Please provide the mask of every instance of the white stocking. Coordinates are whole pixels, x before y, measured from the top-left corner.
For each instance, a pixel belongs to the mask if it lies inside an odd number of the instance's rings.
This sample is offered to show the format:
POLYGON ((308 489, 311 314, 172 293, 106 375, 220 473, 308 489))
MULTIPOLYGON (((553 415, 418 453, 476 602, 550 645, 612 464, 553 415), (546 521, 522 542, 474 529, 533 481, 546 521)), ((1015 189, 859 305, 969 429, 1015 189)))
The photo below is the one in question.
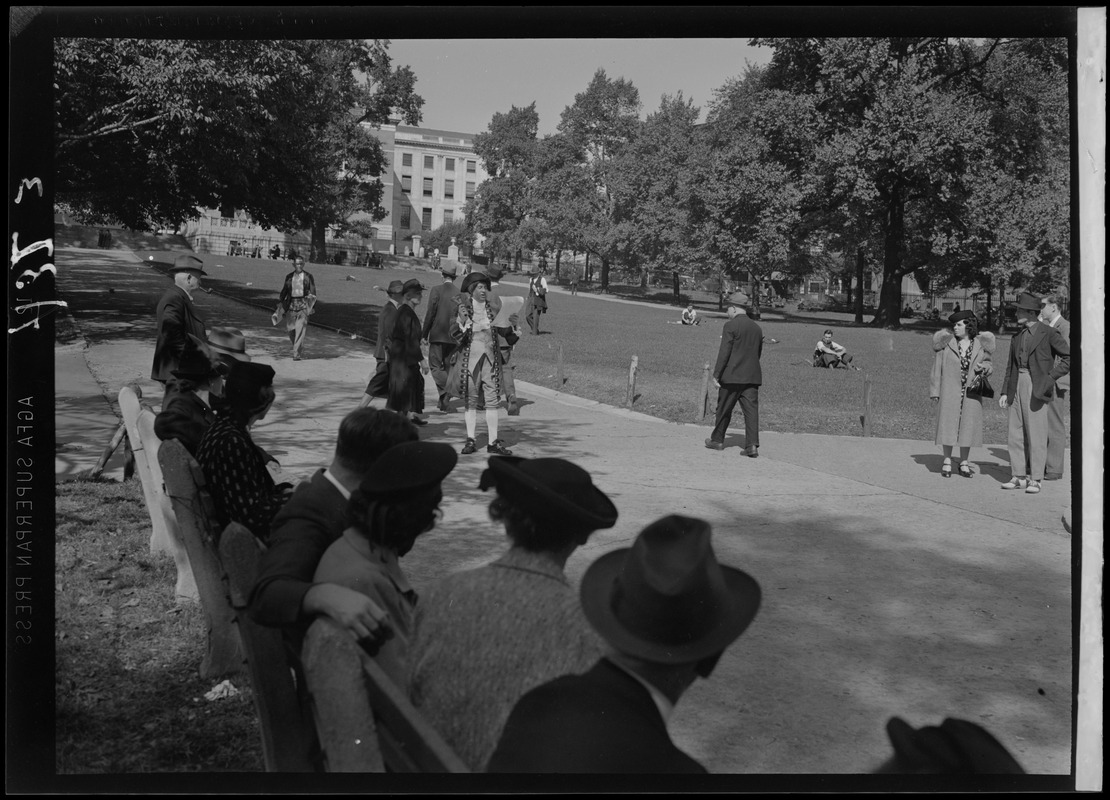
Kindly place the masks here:
POLYGON ((464 410, 464 419, 467 432, 467 438, 471 439, 475 439, 477 413, 476 409, 468 408, 464 410))
POLYGON ((498 439, 498 413, 496 408, 486 408, 486 421, 489 437, 489 441, 491 444, 498 439))

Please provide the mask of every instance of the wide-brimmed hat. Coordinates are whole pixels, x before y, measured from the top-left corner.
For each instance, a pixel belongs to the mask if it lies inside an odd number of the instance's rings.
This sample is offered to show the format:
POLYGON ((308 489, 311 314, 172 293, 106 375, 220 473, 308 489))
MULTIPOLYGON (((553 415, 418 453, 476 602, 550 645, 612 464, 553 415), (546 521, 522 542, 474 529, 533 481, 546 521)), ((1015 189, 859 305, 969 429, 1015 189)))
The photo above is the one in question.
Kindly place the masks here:
POLYGON ((457 276, 457 266, 454 262, 444 264, 439 268, 442 275, 453 277, 457 276))
POLYGON ((255 362, 237 361, 232 365, 225 384, 224 396, 229 402, 251 404, 256 399, 261 388, 271 386, 276 373, 271 366, 255 362))
POLYGON ((954 325, 958 322, 969 319, 977 319, 975 313, 970 310, 963 310, 952 314, 948 318, 949 323, 954 325))
POLYGON ((209 330, 207 336, 209 348, 219 357, 225 356, 238 361, 251 361, 251 357, 245 352, 245 337, 241 330, 232 327, 216 326, 209 330))
POLYGON ((175 378, 202 381, 227 373, 227 367, 215 361, 207 343, 192 334, 188 334, 189 341, 183 351, 176 368, 170 371, 175 378))
POLYGON ((410 279, 405 282, 402 287, 402 294, 407 294, 418 291, 421 292, 425 291, 425 287, 416 279, 410 279))
POLYGON ((940 726, 926 726, 916 730, 902 719, 894 717, 887 722, 886 729, 897 758, 899 771, 941 774, 1024 774, 1025 770, 993 735, 977 724, 962 719, 946 718, 940 726))
POLYGON ((181 254, 175 258, 174 264, 172 270, 173 273, 186 272, 197 274, 201 276, 206 276, 207 274, 203 269, 203 262, 195 256, 187 254, 181 254))
POLYGON ((454 447, 447 444, 423 441, 412 441, 398 444, 388 449, 375 460, 361 482, 359 489, 362 493, 373 497, 392 496, 428 489, 440 483, 455 467, 458 457, 454 447))
POLYGON ((749 296, 743 292, 737 291, 729 295, 727 299, 727 304, 735 306, 747 306, 751 303, 749 296))
POLYGON ((500 280, 504 273, 500 266, 495 265, 491 265, 486 269, 486 273, 492 281, 500 281, 500 280))
POLYGON ((489 465, 480 478, 479 488, 485 490, 494 486, 501 497, 526 511, 537 519, 557 521, 570 526, 588 528, 592 530, 611 528, 616 522, 618 515, 617 509, 607 495, 595 486, 588 472, 571 462, 557 458, 526 459, 514 456, 498 456, 489 459, 489 465))
POLYGON ((398 280, 392 280, 384 291, 389 295, 394 296, 402 294, 404 285, 402 281, 398 280))
POLYGON ((717 563, 711 544, 711 529, 706 521, 672 514, 651 524, 640 533, 632 547, 605 554, 592 563, 582 578, 580 592, 581 606, 590 624, 617 651, 655 663, 674 664, 692 663, 722 651, 748 627, 760 605, 761 591, 757 582, 745 572, 717 563))
POLYGON ((488 290, 491 288, 491 280, 489 276, 482 272, 470 272, 464 279, 461 286, 461 293, 469 293, 475 284, 484 284, 488 290))
POLYGON ((1016 301, 1010 304, 1010 307, 1016 310, 1023 310, 1037 312, 1039 313, 1041 309, 1041 302, 1039 297, 1028 292, 1023 292, 1016 301))

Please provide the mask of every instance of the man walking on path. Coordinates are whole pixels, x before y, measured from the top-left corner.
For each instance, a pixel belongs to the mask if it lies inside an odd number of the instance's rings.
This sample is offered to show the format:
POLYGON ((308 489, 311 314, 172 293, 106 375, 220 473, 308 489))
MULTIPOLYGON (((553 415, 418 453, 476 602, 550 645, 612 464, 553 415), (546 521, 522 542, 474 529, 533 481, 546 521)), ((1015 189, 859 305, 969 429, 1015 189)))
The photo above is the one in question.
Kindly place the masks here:
POLYGON ((1024 292, 1014 305, 1017 322, 1024 327, 1011 340, 1009 361, 999 405, 1003 409, 1009 408, 1009 451, 1012 479, 1000 487, 1005 490, 1024 489, 1026 493, 1034 494, 1041 491, 1040 483, 1045 478, 1048 440, 1048 409, 1054 400, 1056 381, 1070 372, 1070 347, 1059 331, 1039 321, 1038 314, 1041 305, 1037 296, 1024 292))
POLYGON ((546 296, 549 287, 541 271, 534 266, 529 281, 529 288, 526 306, 526 319, 534 336, 540 334, 540 316, 548 311, 546 296))
MULTIPOLYGON (((517 401, 514 376, 515 365, 511 361, 513 346, 509 344, 503 339, 498 339, 502 360, 502 382, 506 397, 508 415, 517 416, 520 412, 520 406, 517 401)), ((491 265, 487 272, 491 282, 491 295, 499 299, 504 303, 505 298, 501 295, 498 289, 500 277, 504 274, 498 265, 491 265)), ((518 318, 514 313, 512 320, 512 326, 515 331, 518 326, 518 318)))
POLYGON ((743 292, 736 292, 728 297, 728 320, 723 327, 720 349, 713 373, 715 383, 719 388, 716 422, 710 438, 705 441, 706 448, 723 451, 725 437, 735 407, 738 401, 745 420, 745 455, 754 458, 758 457, 759 436, 758 421, 758 391, 762 381, 760 361, 763 342, 761 327, 747 316, 746 309, 750 301, 743 292))
MULTIPOLYGON (((1045 481, 1061 480, 1064 466, 1066 435, 1063 414, 1066 394, 1070 389, 1070 372, 1056 381, 1056 398, 1048 406, 1048 439, 1045 474, 1045 481)), ((1070 348, 1070 322, 1061 315, 1055 296, 1047 296, 1041 300, 1041 319, 1044 323, 1057 330, 1068 343, 1070 348)))
POLYGON ((207 275, 203 268, 203 262, 193 255, 183 254, 176 257, 172 270, 174 285, 163 294, 156 307, 156 342, 151 377, 164 385, 163 406, 169 395, 176 391, 176 380, 172 374, 178 368, 191 334, 202 340, 206 340, 206 328, 203 320, 196 311, 191 293, 200 288, 201 278, 207 275))
POLYGON ((293 360, 300 360, 303 345, 308 325, 308 317, 313 313, 316 300, 316 292, 314 279, 311 273, 304 270, 304 258, 298 255, 294 260, 294 271, 286 276, 279 298, 280 307, 284 316, 293 351, 293 360))
POLYGON ((388 396, 389 374, 387 359, 388 341, 394 326, 403 295, 403 282, 394 279, 385 291, 389 297, 379 313, 376 344, 374 355, 376 362, 376 368, 369 381, 358 408, 368 407, 374 398, 384 398, 388 396))
POLYGON ((428 345, 428 358, 431 374, 438 390, 439 398, 437 405, 440 411, 448 411, 448 395, 446 389, 448 370, 448 360, 456 345, 450 334, 451 323, 457 312, 457 300, 460 290, 453 284, 457 274, 457 267, 455 262, 441 268, 443 282, 430 290, 428 307, 423 321, 422 338, 428 345))

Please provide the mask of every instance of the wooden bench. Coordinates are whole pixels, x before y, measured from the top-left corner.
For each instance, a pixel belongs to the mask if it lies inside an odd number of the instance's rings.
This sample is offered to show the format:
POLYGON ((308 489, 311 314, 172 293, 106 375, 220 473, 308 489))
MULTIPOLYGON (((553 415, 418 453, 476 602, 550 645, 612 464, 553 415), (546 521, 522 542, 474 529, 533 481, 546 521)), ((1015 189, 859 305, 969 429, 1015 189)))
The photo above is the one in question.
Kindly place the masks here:
POLYGON ((214 509, 201 467, 178 440, 170 440, 161 443, 158 453, 166 491, 172 503, 180 534, 191 564, 206 621, 208 644, 200 669, 201 677, 212 678, 243 671, 244 666, 243 650, 227 585, 216 547, 217 533, 213 528, 214 509))
POLYGON ((357 644, 350 634, 328 618, 319 618, 311 626, 305 640, 302 658, 318 734, 329 772, 413 772, 462 773, 470 770, 412 705, 404 694, 357 644))
POLYGON ((221 534, 219 547, 220 559, 228 579, 230 594, 250 676, 255 707, 259 718, 266 769, 271 772, 315 772, 316 735, 309 708, 301 702, 289 659, 290 655, 279 629, 260 626, 249 618, 247 611, 251 591, 257 580, 264 547, 250 531, 239 523, 231 522, 221 534))
POLYGON ((151 554, 168 553, 173 557, 177 574, 175 593, 178 602, 199 602, 199 593, 186 550, 180 536, 172 504, 165 492, 161 466, 158 457, 161 442, 154 432, 155 411, 141 403, 141 389, 135 386, 127 386, 120 390, 118 398, 128 439, 152 524, 150 550, 151 554))

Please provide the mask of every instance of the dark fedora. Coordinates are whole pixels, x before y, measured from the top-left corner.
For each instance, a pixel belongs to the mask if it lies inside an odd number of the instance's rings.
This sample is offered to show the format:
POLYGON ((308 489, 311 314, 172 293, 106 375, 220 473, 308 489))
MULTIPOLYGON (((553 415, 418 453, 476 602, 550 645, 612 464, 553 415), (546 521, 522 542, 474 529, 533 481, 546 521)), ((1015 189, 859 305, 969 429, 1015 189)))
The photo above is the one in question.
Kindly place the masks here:
POLYGON ((387 450, 375 460, 364 477, 359 489, 363 494, 373 497, 384 497, 395 496, 431 488, 440 483, 455 467, 458 457, 454 447, 446 444, 424 441, 412 441, 395 445, 387 450))
POLYGON ((571 462, 557 458, 526 459, 514 456, 497 456, 489 459, 489 465, 480 478, 479 489, 486 490, 494 486, 501 497, 526 511, 535 518, 544 520, 553 519, 569 525, 597 530, 613 527, 618 517, 617 509, 609 498, 594 485, 588 472, 571 462))
POLYGON ((416 279, 409 279, 402 285, 402 294, 410 294, 416 292, 421 292, 425 291, 425 287, 416 279))
POLYGON ((398 295, 402 294, 404 285, 400 280, 392 280, 385 290, 388 295, 398 295))
POLYGON ((951 314, 948 318, 949 323, 954 325, 958 322, 969 319, 976 319, 976 316, 974 312, 970 310, 964 310, 951 314))
POLYGON ((500 281, 504 273, 501 267, 495 264, 489 266, 486 271, 487 274, 491 281, 500 281))
POLYGON ((183 254, 176 257, 172 269, 172 273, 185 272, 193 273, 202 276, 208 275, 203 269, 203 262, 195 256, 187 254, 183 254))
POLYGON ((254 403, 261 388, 272 386, 275 375, 274 369, 268 365, 254 362, 236 361, 231 367, 225 384, 224 393, 225 398, 232 404, 240 403, 250 405, 254 403))
POLYGON ((461 286, 461 293, 470 293, 471 289, 477 284, 484 284, 488 290, 491 288, 491 280, 489 276, 482 272, 470 272, 464 279, 461 286))
POLYGON ((1014 303, 1009 304, 1011 308, 1035 312, 1040 312, 1042 304, 1039 297, 1028 292, 1023 292, 1014 303))
POLYGON ((640 533, 632 547, 605 554, 589 566, 581 581, 580 598, 584 614, 597 632, 617 651, 652 662, 668 664, 692 663, 722 651, 748 627, 760 605, 761 592, 758 583, 744 571, 718 564, 711 546, 710 524, 700 519, 671 515, 652 523, 640 533))
POLYGON ((727 299, 727 304, 731 306, 741 306, 745 307, 750 305, 750 299, 748 295, 743 292, 738 291, 729 295, 727 299))
POLYGON ((440 269, 442 275, 454 278, 457 274, 457 264, 452 262, 443 264, 440 269))
POLYGON ((899 772, 923 772, 937 774, 1024 774, 1025 770, 997 739, 981 726, 965 720, 946 718, 940 726, 926 726, 916 730, 902 719, 894 717, 888 721, 886 729, 895 753, 899 772))
POLYGON ((188 334, 189 341, 183 351, 176 369, 171 370, 171 374, 177 378, 198 381, 206 380, 226 373, 227 369, 224 365, 214 361, 210 350, 205 342, 192 334, 188 334))
POLYGON ((217 356, 226 356, 239 361, 251 361, 251 357, 245 352, 245 337, 241 330, 232 327, 216 326, 208 331, 208 345, 217 356))

